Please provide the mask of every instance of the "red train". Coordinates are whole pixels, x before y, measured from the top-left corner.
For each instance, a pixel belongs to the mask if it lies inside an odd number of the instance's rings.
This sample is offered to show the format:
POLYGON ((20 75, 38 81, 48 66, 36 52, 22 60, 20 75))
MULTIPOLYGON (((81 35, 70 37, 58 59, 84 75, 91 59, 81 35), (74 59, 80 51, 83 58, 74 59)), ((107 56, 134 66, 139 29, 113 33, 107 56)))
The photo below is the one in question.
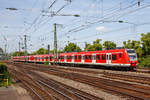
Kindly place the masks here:
MULTIPOLYGON (((101 66, 118 67, 123 67, 130 68, 132 69, 136 67, 138 62, 137 61, 137 56, 135 50, 131 49, 115 49, 113 50, 108 50, 96 51, 80 52, 62 53, 58 54, 58 58, 57 60, 55 59, 59 65, 78 65, 82 66, 86 65, 95 66, 101 66)), ((19 61, 36 62, 42 63, 46 62, 50 62, 52 65, 54 62, 54 55, 52 54, 49 55, 47 54, 43 55, 39 55, 23 56, 19 56, 13 57, 14 62, 15 61, 19 61)))

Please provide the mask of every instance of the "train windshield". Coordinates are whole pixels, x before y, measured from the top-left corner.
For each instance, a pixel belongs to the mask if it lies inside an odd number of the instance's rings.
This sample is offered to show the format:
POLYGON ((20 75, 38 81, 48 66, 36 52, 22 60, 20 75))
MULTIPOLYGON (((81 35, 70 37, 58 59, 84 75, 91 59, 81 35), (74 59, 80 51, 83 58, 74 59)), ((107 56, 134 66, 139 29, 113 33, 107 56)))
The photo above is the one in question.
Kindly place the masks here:
POLYGON ((132 61, 137 60, 137 59, 136 55, 129 55, 130 60, 132 61))
POLYGON ((127 53, 136 53, 135 50, 127 50, 127 53))

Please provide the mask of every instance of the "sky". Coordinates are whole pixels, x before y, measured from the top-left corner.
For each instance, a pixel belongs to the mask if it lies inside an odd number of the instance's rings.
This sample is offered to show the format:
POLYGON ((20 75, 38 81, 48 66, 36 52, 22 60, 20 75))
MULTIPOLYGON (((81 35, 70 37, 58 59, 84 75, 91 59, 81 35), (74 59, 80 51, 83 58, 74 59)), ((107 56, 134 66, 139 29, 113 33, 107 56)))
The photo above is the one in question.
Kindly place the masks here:
MULTIPOLYGON (((149 19, 150 14, 149 10, 150 10, 150 0, 0 0, 0 47, 4 49, 6 48, 6 52, 11 53, 9 52, 14 52, 19 50, 19 42, 21 43, 21 47, 24 47, 24 35, 27 35, 27 48, 28 52, 33 52, 37 50, 42 47, 43 48, 47 48, 48 43, 53 50, 54 38, 54 23, 58 24, 57 25, 57 31, 58 49, 62 50, 68 42, 74 42, 83 49, 85 45, 85 42, 92 44, 93 41, 97 39, 102 39, 101 44, 105 41, 111 41, 115 42, 119 46, 123 46, 123 41, 132 40, 140 40, 141 33, 145 33, 150 32, 150 17, 149 19), (11 10, 6 8, 15 8, 18 10, 11 10), (78 15, 81 17, 76 17, 72 15, 78 15), (118 21, 123 21, 123 23, 119 23, 118 21), (138 1, 140 1, 140 5, 138 5, 138 1)), ((23 51, 23 48, 20 49, 23 51)))

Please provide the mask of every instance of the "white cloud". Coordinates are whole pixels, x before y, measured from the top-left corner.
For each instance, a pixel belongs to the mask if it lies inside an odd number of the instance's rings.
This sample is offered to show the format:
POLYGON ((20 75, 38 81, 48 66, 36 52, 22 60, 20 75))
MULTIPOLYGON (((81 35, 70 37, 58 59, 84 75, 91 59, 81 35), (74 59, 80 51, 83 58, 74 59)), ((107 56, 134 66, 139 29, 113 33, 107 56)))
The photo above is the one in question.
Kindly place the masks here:
POLYGON ((90 8, 93 8, 97 5, 93 4, 92 4, 91 3, 90 8))
POLYGON ((98 31, 100 31, 104 32, 108 30, 106 27, 102 26, 100 26, 96 27, 97 32, 98 31))

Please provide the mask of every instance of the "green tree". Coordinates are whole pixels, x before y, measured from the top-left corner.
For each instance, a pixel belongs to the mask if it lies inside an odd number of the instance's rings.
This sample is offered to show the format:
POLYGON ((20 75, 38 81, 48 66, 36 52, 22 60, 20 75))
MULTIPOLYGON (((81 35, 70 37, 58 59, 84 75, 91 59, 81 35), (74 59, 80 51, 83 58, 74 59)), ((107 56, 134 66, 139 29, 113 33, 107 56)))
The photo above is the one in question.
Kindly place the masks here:
POLYGON ((100 43, 101 39, 97 39, 95 42, 94 40, 92 46, 91 44, 87 44, 86 49, 85 47, 85 51, 97 51, 102 50, 102 45, 100 43))
POLYGON ((26 54, 23 52, 19 52, 17 51, 11 54, 13 56, 24 56, 26 54))
POLYGON ((143 53, 145 55, 150 55, 150 32, 146 34, 141 34, 142 38, 141 36, 142 47, 143 53))
POLYGON ((109 41, 105 41, 103 45, 105 49, 112 48, 116 48, 116 44, 113 42, 109 41))
POLYGON ((48 50, 43 48, 41 48, 35 52, 37 53, 35 54, 47 54, 48 52, 48 50))
POLYGON ((80 52, 81 50, 81 48, 74 43, 69 43, 69 44, 65 46, 64 51, 65 52, 76 52, 74 51, 80 52))
POLYGON ((141 42, 139 41, 131 40, 133 41, 129 40, 128 41, 124 41, 123 44, 124 44, 124 48, 132 49, 136 50, 136 52, 138 56, 138 57, 142 55, 142 53, 141 42))

